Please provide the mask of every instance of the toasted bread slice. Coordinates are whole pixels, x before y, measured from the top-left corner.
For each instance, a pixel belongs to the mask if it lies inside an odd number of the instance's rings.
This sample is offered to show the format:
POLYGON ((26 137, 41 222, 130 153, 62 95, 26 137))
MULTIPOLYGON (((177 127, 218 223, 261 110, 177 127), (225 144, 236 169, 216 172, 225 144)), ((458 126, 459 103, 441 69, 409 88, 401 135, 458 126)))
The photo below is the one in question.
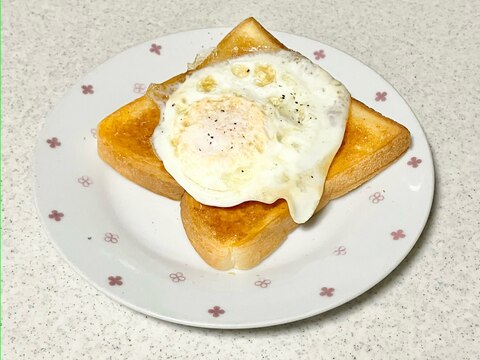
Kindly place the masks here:
MULTIPOLYGON (((152 149, 150 138, 160 119, 160 111, 157 104, 165 102, 175 85, 183 81, 189 73, 210 64, 257 51, 274 51, 286 48, 254 19, 250 18, 241 23, 227 35, 210 55, 194 64, 193 68, 161 84, 152 84, 146 95, 125 106, 102 121, 98 127, 98 149, 100 157, 127 178, 156 193, 174 199, 182 198, 181 205, 182 220, 189 240, 202 258, 214 268, 225 270, 232 268, 247 269, 256 265, 274 251, 297 225, 291 218, 285 201, 281 200, 269 205, 256 202, 249 202, 230 208, 221 208, 202 205, 196 201, 183 190, 168 173, 152 149)), ((410 137, 408 130, 357 101, 352 99, 344 140, 329 170, 323 196, 317 211, 327 204, 329 200, 340 196, 364 183, 400 156, 409 147, 410 137)))

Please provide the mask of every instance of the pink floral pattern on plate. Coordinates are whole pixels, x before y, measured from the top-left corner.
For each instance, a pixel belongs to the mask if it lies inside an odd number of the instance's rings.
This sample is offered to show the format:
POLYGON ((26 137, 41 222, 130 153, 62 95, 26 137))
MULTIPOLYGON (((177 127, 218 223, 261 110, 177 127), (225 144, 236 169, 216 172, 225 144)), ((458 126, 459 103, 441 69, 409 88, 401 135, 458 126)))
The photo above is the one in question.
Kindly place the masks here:
POLYGON ((158 55, 162 54, 161 53, 160 51, 162 47, 160 47, 162 46, 154 43, 153 44, 152 43, 149 51, 158 55))
POLYGON ((51 139, 47 139, 46 142, 47 143, 48 143, 51 148, 55 148, 59 146, 61 146, 61 142, 59 141, 57 137, 52 137, 51 139))
POLYGON ((112 243, 118 243, 119 239, 119 235, 108 232, 104 234, 104 241, 112 243))
POLYGON ((411 158, 407 163, 407 165, 414 167, 412 168, 416 168, 418 167, 421 162, 422 164, 422 160, 416 157, 411 157, 411 158))
POLYGON ((315 51, 314 54, 316 60, 324 59, 326 57, 325 53, 323 49, 322 49, 315 51))
POLYGON ((402 229, 399 229, 399 230, 391 232, 392 239, 394 240, 398 240, 402 238, 405 238, 406 235, 402 229))
POLYGON ((118 285, 119 286, 123 285, 123 281, 121 276, 109 276, 108 278, 109 284, 110 286, 114 286, 118 285))
POLYGON ((385 102, 387 99, 387 92, 383 92, 385 91, 381 92, 376 92, 375 102, 376 101, 380 101, 385 102))
POLYGON ((319 295, 322 296, 332 297, 334 294, 335 288, 323 287, 322 287, 319 295))
POLYGON ((133 92, 136 93, 140 94, 144 94, 146 90, 146 85, 143 83, 135 83, 133 87, 133 92))
POLYGON ((264 280, 259 280, 254 283, 256 287, 257 286, 261 288, 266 288, 271 284, 271 280, 269 279, 262 279, 264 280))
POLYGON ((347 251, 347 248, 344 246, 338 246, 333 252, 333 254, 338 255, 336 256, 342 255, 346 255, 347 251))
POLYGON ((226 312, 226 311, 219 306, 214 306, 214 307, 208 310, 208 313, 212 314, 213 317, 218 317, 226 312))
POLYGON ((175 273, 171 273, 169 276, 172 282, 176 283, 181 282, 186 280, 186 278, 182 272, 177 272, 175 273))
POLYGON ((88 187, 93 184, 93 181, 87 176, 83 176, 77 179, 78 183, 79 183, 84 187, 88 187))
POLYGON ((375 192, 375 193, 369 196, 369 200, 373 203, 376 204, 385 199, 384 194, 383 196, 381 192, 375 192))
POLYGON ((93 85, 83 85, 81 87, 82 89, 82 93, 86 95, 91 94, 95 93, 94 92, 93 87, 93 85))
POLYGON ((63 213, 56 210, 52 210, 50 214, 48 216, 49 218, 54 220, 58 222, 59 221, 64 217, 64 215, 63 213))

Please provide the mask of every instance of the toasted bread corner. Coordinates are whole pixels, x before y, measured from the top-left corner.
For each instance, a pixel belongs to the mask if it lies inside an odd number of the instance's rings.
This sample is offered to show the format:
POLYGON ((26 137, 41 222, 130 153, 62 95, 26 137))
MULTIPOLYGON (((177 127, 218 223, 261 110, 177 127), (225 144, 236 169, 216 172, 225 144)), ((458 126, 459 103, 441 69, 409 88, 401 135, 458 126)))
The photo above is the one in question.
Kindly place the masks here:
POLYGON ((147 96, 142 96, 119 109, 101 121, 97 127, 97 150, 100 158, 122 175, 133 182, 155 193, 178 201, 184 193, 183 189, 164 168, 163 163, 156 155, 151 145, 150 138, 159 121, 160 112, 156 103, 147 96))

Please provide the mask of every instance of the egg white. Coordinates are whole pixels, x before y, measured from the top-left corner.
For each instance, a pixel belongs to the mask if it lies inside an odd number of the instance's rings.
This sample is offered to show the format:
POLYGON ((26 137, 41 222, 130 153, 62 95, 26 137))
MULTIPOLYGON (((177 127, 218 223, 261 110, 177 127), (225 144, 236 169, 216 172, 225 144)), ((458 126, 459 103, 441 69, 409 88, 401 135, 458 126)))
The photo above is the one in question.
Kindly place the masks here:
POLYGON ((236 58, 195 71, 171 94, 165 106, 161 120, 152 137, 153 147, 167 170, 184 189, 199 202, 210 206, 231 207, 246 201, 256 201, 272 203, 281 198, 286 199, 292 219, 299 224, 307 221, 313 214, 320 200, 329 166, 343 139, 350 101, 350 96, 345 87, 320 67, 298 53, 283 50, 278 52, 252 54, 236 58))

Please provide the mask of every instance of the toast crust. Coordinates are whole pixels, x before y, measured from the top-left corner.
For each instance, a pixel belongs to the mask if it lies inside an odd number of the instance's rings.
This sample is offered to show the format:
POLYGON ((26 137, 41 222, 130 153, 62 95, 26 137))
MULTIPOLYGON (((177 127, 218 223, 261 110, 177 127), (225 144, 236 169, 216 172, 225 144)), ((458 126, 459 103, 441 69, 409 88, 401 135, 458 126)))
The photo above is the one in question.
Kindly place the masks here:
MULTIPOLYGON (((120 109, 102 121, 98 127, 98 148, 99 156, 121 174, 141 186, 161 195, 177 200, 181 199, 181 217, 187 236, 199 255, 212 267, 222 270, 234 268, 247 269, 254 267, 273 252, 298 225, 291 218, 285 200, 277 200, 273 205, 256 202, 246 202, 235 207, 223 208, 208 206, 199 203, 183 190, 167 172, 151 146, 150 139, 160 119, 159 107, 167 101, 169 95, 191 72, 217 62, 258 51, 276 51, 287 48, 268 32, 254 18, 248 18, 232 30, 206 58, 197 61, 191 69, 160 84, 152 84, 145 95, 120 109)), ((322 198, 317 208, 317 212, 331 200, 343 195, 359 186, 380 172, 409 148, 410 134, 406 128, 392 120, 385 117, 358 101, 352 98, 343 142, 329 169, 322 198)))

